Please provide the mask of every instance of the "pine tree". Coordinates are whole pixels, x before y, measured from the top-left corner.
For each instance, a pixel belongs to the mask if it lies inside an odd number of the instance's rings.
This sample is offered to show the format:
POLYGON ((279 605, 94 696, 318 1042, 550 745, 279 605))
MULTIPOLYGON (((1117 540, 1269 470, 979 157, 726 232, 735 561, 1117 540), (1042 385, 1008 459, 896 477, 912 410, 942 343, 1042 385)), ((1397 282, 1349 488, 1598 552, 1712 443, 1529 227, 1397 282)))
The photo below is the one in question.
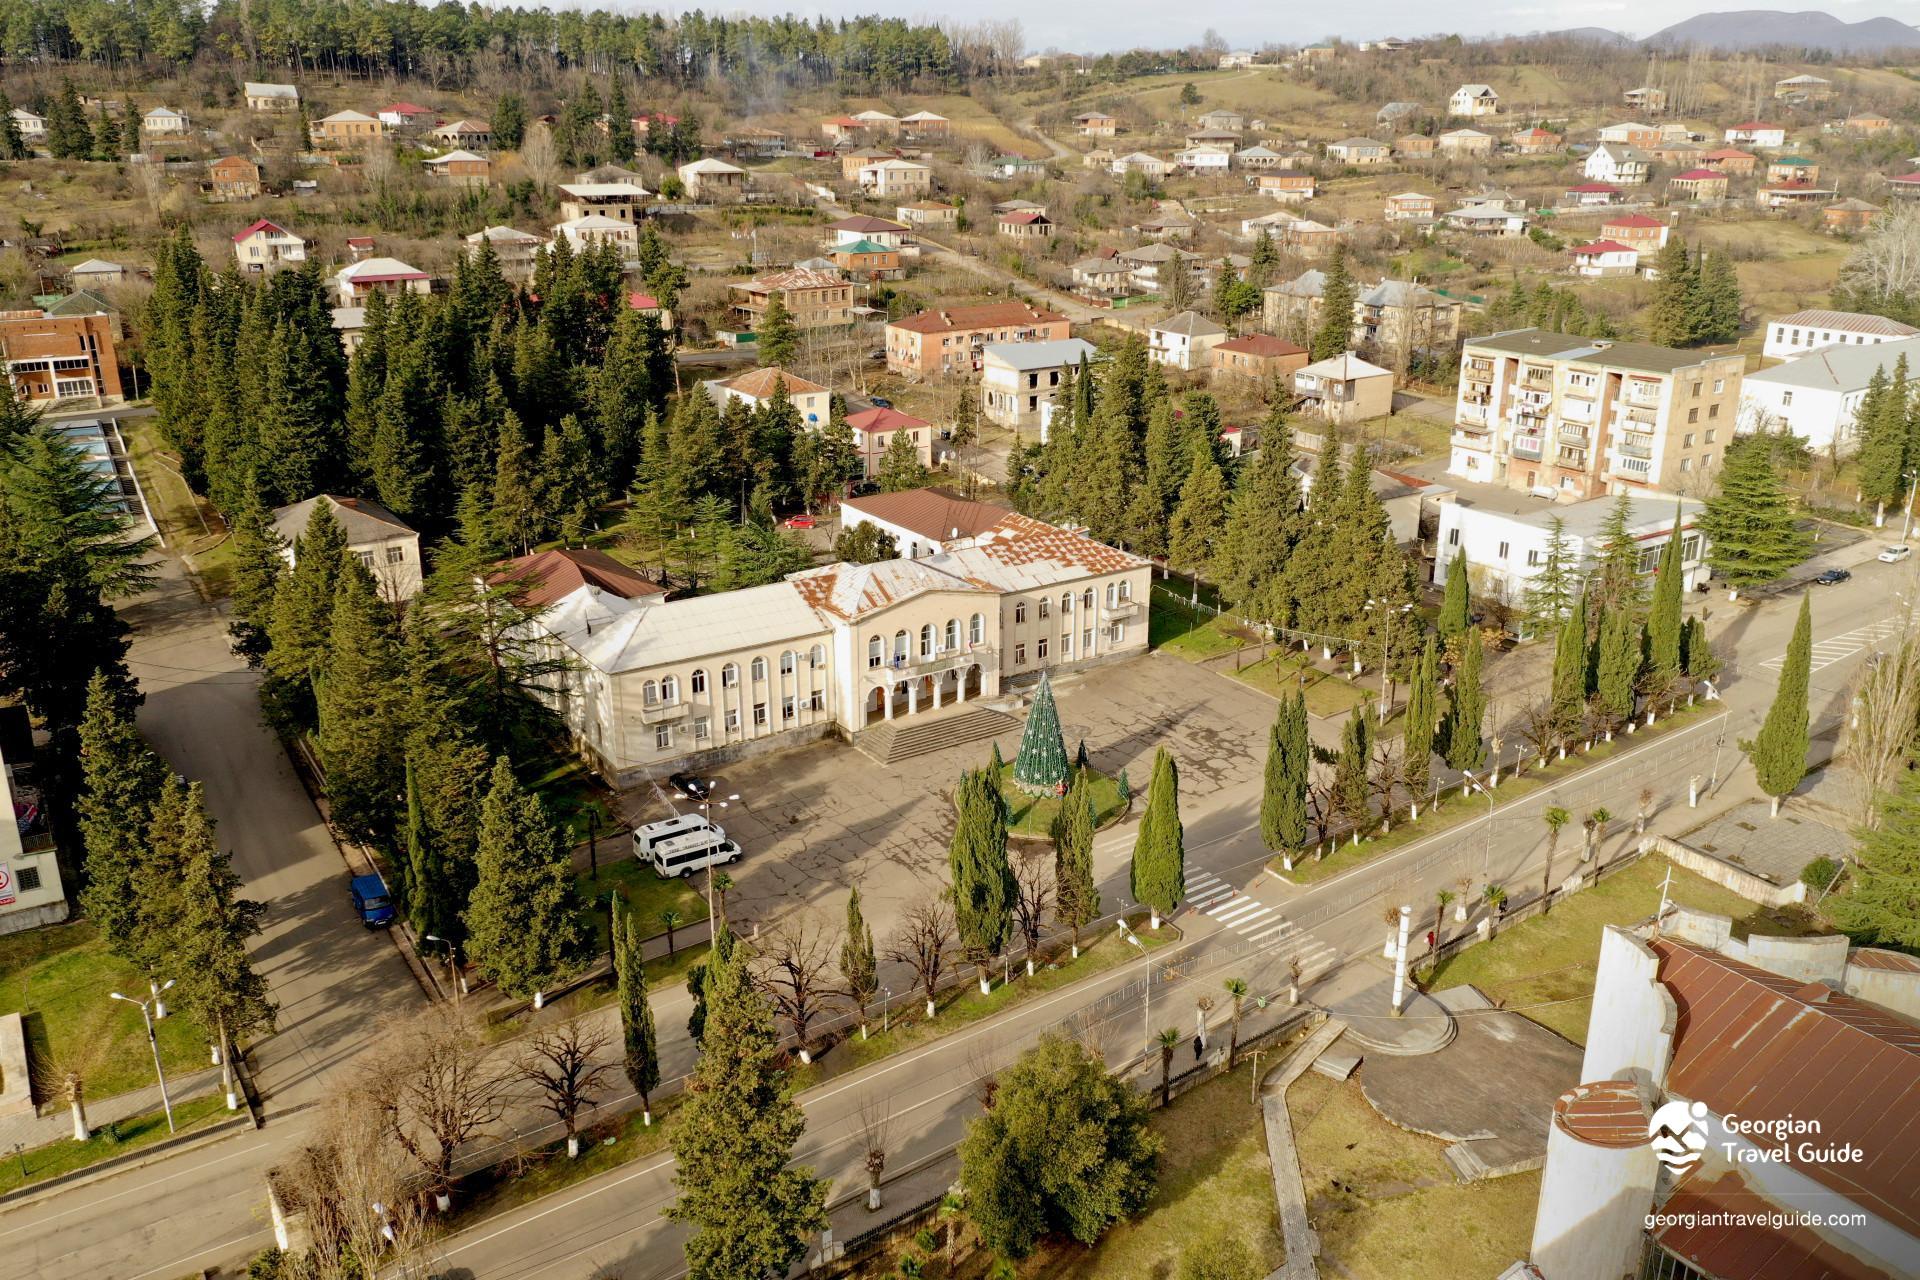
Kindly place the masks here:
POLYGON ((1589 589, 1596 607, 1609 611, 1622 610, 1632 612, 1640 607, 1645 597, 1645 587, 1639 569, 1639 543, 1631 528, 1633 516, 1633 497, 1624 491, 1616 496, 1601 527, 1597 559, 1589 575, 1589 589))
POLYGON ((644 1121, 651 1124, 650 1094, 662 1081, 656 1030, 648 992, 641 936, 631 920, 631 908, 623 896, 615 895, 611 920, 610 945, 622 1028, 623 1068, 636 1093, 641 1097, 644 1121))
POLYGON ((347 557, 337 584, 327 654, 317 688, 317 749, 335 821, 351 839, 382 844, 395 830, 393 782, 402 773, 405 693, 400 647, 391 607, 380 599, 370 573, 357 558, 347 557))
POLYGON ((1137 836, 1130 867, 1130 887, 1133 898, 1152 910, 1154 928, 1185 897, 1184 834, 1178 808, 1178 769, 1172 756, 1163 746, 1157 750, 1145 810, 1137 836))
POLYGON ((1757 784, 1773 799, 1772 809, 1776 817, 1781 800, 1791 794, 1805 776, 1809 737, 1809 685, 1811 662, 1810 597, 1803 595, 1796 625, 1788 645, 1774 699, 1756 740, 1741 745, 1753 759, 1757 784))
POLYGON ((314 682, 324 667, 338 580, 346 559, 346 536, 332 513, 332 504, 324 498, 314 501, 305 531, 295 540, 293 568, 282 577, 276 589, 268 628, 269 648, 265 662, 269 678, 261 694, 268 720, 284 735, 310 728, 314 722, 314 682))
POLYGON ((1056 818, 1052 835, 1055 847, 1054 880, 1056 917, 1072 931, 1072 955, 1079 957, 1079 930, 1099 915, 1100 898, 1093 875, 1093 842, 1096 826, 1096 815, 1090 776, 1085 770, 1077 772, 1056 818))
POLYGON ((1448 568, 1442 605, 1437 620, 1439 635, 1450 644, 1465 633, 1472 624, 1469 574, 1464 548, 1457 550, 1448 568))
POLYGON ((1716 493, 1709 499, 1697 524, 1711 541, 1707 559, 1715 575, 1724 579, 1735 589, 1760 585, 1778 578, 1806 558, 1810 545, 1809 536, 1798 527, 1792 503, 1773 464, 1769 443, 1764 437, 1748 436, 1737 439, 1727 450, 1716 493))
POLYGON ((679 1197, 665 1215, 691 1227, 684 1249, 688 1280, 735 1280, 782 1275, 805 1253, 808 1234, 827 1223, 824 1207, 826 1185, 809 1168, 791 1165, 794 1149, 805 1129, 805 1117, 789 1093, 782 1066, 784 1056, 768 1005, 750 981, 741 947, 735 946, 709 960, 704 977, 705 1016, 701 1048, 672 1137, 679 1197))
POLYGON ((1048 671, 1043 670, 1023 732, 1021 743, 1013 768, 1013 782, 1023 791, 1036 795, 1055 795, 1061 793, 1068 779, 1068 759, 1048 671))
POLYGON ((517 150, 524 140, 527 118, 524 99, 518 92, 502 93, 495 102, 489 120, 490 125, 496 145, 507 150, 517 150))
POLYGON ((1695 276, 1692 260, 1685 242, 1673 236, 1660 250, 1656 259, 1657 284, 1649 321, 1648 340, 1656 345, 1679 348, 1691 345, 1696 331, 1694 310, 1695 276))
POLYGON ((912 433, 906 430, 896 430, 891 436, 882 456, 874 479, 882 492, 893 493, 920 488, 927 484, 929 477, 926 467, 920 461, 917 448, 912 439, 912 433))
POLYGON ((634 159, 636 149, 634 132, 622 77, 617 73, 613 79, 607 107, 610 133, 610 155, 613 160, 623 164, 634 159))
POLYGON ((850 892, 839 959, 839 967, 846 995, 854 1002, 861 1023, 862 1039, 866 1039, 867 1009, 880 990, 878 960, 871 927, 864 919, 858 886, 850 892))
POLYGON ((133 960, 139 910, 148 882, 148 829, 167 771, 138 731, 134 719, 134 699, 97 671, 88 685, 85 714, 79 732, 82 789, 76 805, 85 853, 86 883, 79 900, 114 954, 133 960))
POLYGON ((1282 697, 1270 733, 1261 809, 1261 832, 1267 848, 1295 858, 1306 847, 1308 831, 1308 784, 1311 761, 1311 748, 1303 696, 1297 691, 1282 697))
POLYGON ((1483 735, 1487 701, 1482 682, 1484 647, 1478 628, 1471 628, 1465 633, 1459 664, 1455 672, 1446 722, 1445 756, 1449 765, 1456 770, 1472 770, 1480 768, 1485 758, 1483 735))
POLYGON ((1375 740, 1374 719, 1371 707, 1364 703, 1350 714, 1343 728, 1341 746, 1336 758, 1332 792, 1333 805, 1340 815, 1356 828, 1365 826, 1371 817, 1370 794, 1370 778, 1375 740))
POLYGON ((1310 358, 1316 362, 1342 354, 1350 349, 1354 307, 1357 299, 1357 290, 1350 273, 1344 248, 1337 249, 1325 273, 1318 326, 1312 336, 1309 346, 1310 358))
POLYGON ((14 105, 8 95, 0 91, 0 159, 16 160, 29 158, 31 152, 24 140, 18 121, 13 116, 14 105))
POLYGON ((501 424, 498 442, 491 504, 495 537, 518 554, 528 554, 546 529, 550 513, 542 511, 539 499, 537 462, 518 415, 509 410, 501 424))
POLYGON ((1403 753, 1408 785, 1417 794, 1424 791, 1430 779, 1431 760, 1440 726, 1438 692, 1439 652, 1435 636, 1429 636, 1423 650, 1410 687, 1403 728, 1403 753))
POLYGON ((1693 337, 1695 343, 1730 343, 1738 340, 1743 311, 1743 300, 1739 283, 1730 257, 1724 251, 1706 256, 1697 278, 1697 302, 1694 309, 1698 320, 1693 337))
POLYGON ((1265 448, 1238 473, 1225 526, 1209 571, 1224 600, 1244 616, 1268 621, 1286 615, 1273 598, 1283 579, 1285 568, 1303 531, 1301 491, 1284 448, 1265 448))
POLYGON ((264 506, 252 492, 231 521, 234 560, 234 587, 232 599, 232 620, 228 629, 232 649, 252 667, 261 667, 270 646, 269 630, 276 588, 285 571, 284 543, 272 525, 264 506))
POLYGON ((1823 910, 1836 924, 1863 944, 1908 950, 1920 948, 1920 771, 1905 768, 1897 772, 1894 786, 1875 800, 1877 823, 1857 829, 1851 882, 1845 891, 1826 900, 1823 910))
POLYGON ((798 331, 780 293, 776 291, 771 294, 764 312, 756 328, 756 354, 762 367, 782 368, 792 363, 798 353, 798 331))
POLYGON ((231 865, 231 855, 220 848, 205 809, 201 783, 188 787, 173 840, 181 878, 173 897, 180 909, 170 926, 169 958, 181 989, 181 1001, 219 1052, 229 1107, 233 1106, 232 1055, 240 1042, 273 1029, 276 1010, 263 977, 254 969, 246 941, 260 932, 267 905, 237 897, 242 881, 231 865))
POLYGON ((982 995, 991 991, 989 962, 1005 945, 1012 927, 1013 905, 1017 890, 1007 851, 1006 807, 996 780, 982 771, 966 771, 956 792, 956 823, 949 849, 949 866, 956 930, 969 959, 976 965, 982 995))
POLYGON ((568 852, 541 799, 521 788, 503 757, 494 764, 489 790, 482 804, 476 861, 479 876, 465 915, 472 958, 510 996, 531 996, 569 975, 579 964, 583 947, 579 905, 568 852))
POLYGON ((1681 641, 1683 622, 1683 512, 1677 507, 1673 524, 1658 561, 1646 627, 1648 676, 1651 687, 1661 691, 1672 687, 1681 675, 1681 641))
POLYGON ((1526 591, 1526 608, 1535 623, 1543 629, 1560 627, 1579 590, 1579 574, 1563 518, 1556 513, 1549 517, 1547 543, 1540 572, 1531 580, 1526 591))
POLYGON ((1220 467, 1214 459, 1208 442, 1196 440, 1191 451, 1193 462, 1168 529, 1168 554, 1173 564, 1198 579, 1211 569, 1226 528, 1227 518, 1227 490, 1220 467))

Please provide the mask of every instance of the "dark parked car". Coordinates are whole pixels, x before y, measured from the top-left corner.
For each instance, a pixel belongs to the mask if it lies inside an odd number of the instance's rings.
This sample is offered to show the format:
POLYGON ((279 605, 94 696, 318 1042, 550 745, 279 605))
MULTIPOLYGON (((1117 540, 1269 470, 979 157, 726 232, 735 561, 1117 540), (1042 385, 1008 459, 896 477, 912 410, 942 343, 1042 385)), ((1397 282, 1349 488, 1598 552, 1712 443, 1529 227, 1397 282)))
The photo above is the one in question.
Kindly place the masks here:
POLYGON ((892 409, 893 403, 890 399, 879 397, 870 397, 870 403, 873 407, 883 409, 892 409))
POLYGON ((1817 585, 1834 585, 1850 580, 1851 576, 1850 571, 1843 568, 1829 568, 1815 577, 1812 581, 1817 585))
POLYGON ((712 790, 713 784, 712 780, 700 778, 686 773, 676 773, 669 778, 669 784, 683 796, 696 801, 702 801, 708 798, 712 790))

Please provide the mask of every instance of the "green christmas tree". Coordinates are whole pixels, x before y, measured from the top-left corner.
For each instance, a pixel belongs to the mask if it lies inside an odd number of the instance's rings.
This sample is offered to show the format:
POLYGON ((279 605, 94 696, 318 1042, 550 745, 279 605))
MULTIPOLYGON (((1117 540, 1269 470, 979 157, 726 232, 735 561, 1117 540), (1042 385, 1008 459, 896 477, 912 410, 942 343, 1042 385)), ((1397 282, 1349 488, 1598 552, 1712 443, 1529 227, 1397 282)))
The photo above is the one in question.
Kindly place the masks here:
POLYGON ((1261 816, 1262 835, 1267 847, 1293 858, 1306 846, 1308 825, 1308 783, 1312 753, 1303 696, 1296 692, 1282 698, 1271 731, 1263 792, 1261 816))
POLYGON ((1050 673, 1044 671, 1026 723, 1013 771, 1014 782, 1022 791, 1035 795, 1057 795, 1063 792, 1069 775, 1069 762, 1050 680, 1050 673))
POLYGON ((1798 619, 1786 653, 1776 693, 1757 739, 1741 745, 1753 759, 1757 783, 1772 799, 1772 812, 1777 815, 1782 799, 1791 793, 1805 775, 1809 736, 1809 684, 1811 661, 1810 598, 1803 595, 1798 619))
POLYGON ((1764 437, 1743 437, 1729 447, 1716 494, 1709 499, 1698 523, 1711 541, 1708 559, 1715 575, 1726 580, 1734 589, 1755 586, 1777 579, 1805 559, 1810 547, 1809 536, 1799 527, 1792 502, 1774 465, 1770 440, 1764 437))

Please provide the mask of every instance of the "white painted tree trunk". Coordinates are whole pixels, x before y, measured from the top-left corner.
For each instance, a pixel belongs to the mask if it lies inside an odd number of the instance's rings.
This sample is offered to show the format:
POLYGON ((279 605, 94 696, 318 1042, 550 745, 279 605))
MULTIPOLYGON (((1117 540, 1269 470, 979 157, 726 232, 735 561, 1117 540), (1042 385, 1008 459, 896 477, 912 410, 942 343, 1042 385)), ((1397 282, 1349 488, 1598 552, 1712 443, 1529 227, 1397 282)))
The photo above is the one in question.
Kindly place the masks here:
POLYGON ((451 1205, 451 1197, 446 1191, 436 1191, 434 1197, 437 1212, 444 1213, 449 1212, 451 1205))
POLYGON ((811 1061, 810 1051, 807 1048, 801 1047, 798 1052, 800 1060, 803 1065, 809 1065, 811 1061))
POLYGON ((76 1091, 70 1097, 70 1116, 72 1124, 72 1139, 77 1142, 89 1141, 90 1131, 86 1117, 83 1096, 76 1091))
POLYGON ((533 994, 532 1001, 532 1008, 537 1011, 544 1007, 544 991, 537 991, 533 994))
POLYGON ((1080 956, 1080 949, 1078 943, 1075 942, 1070 945, 1070 959, 1077 960, 1080 956))
POLYGON ((936 1015, 936 1009, 935 1002, 932 998, 928 998, 925 1002, 925 1006, 926 1016, 930 1019, 936 1015))
POLYGON ((991 994, 991 983, 989 977, 982 975, 979 979, 979 986, 980 992, 983 996, 991 994))
POLYGON ((882 1206, 881 1189, 876 1185, 869 1188, 867 1198, 867 1207, 870 1212, 879 1210, 882 1206))
POLYGON ((1457 923, 1464 923, 1468 917, 1468 908, 1466 902, 1463 900, 1455 906, 1454 913, 1454 918, 1457 923))
POLYGON ((1299 998, 1299 988, 1297 983, 1290 983, 1288 991, 1288 1001, 1290 1006, 1297 1006, 1299 998))
POLYGON ((577 1135, 570 1135, 567 1139, 567 1151, 569 1159, 577 1159, 580 1152, 580 1142, 577 1135))
POLYGON ((1770 797, 1771 804, 1770 813, 1770 817, 1777 818, 1780 811, 1782 801, 1782 797, 1778 796, 1770 797))
POLYGON ((1026 975, 1030 978, 1034 976, 1036 971, 1035 961, 1030 954, 1025 961, 1025 967, 1026 975))
POLYGON ((1157 908, 1150 908, 1150 928, 1158 932, 1161 926, 1161 918, 1157 908))
POLYGON ((651 1127, 651 1113, 650 1108, 643 1109, 643 1126, 647 1127, 651 1127))

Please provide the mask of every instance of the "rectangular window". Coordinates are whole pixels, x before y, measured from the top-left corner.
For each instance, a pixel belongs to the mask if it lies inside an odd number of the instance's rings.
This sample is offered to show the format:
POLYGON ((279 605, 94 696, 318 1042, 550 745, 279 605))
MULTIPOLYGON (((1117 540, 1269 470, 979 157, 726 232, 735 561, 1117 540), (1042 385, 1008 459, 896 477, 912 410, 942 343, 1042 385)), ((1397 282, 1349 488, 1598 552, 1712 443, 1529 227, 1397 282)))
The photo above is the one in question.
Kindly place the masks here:
POLYGON ((1711 444, 1715 442, 1716 431, 1712 429, 1708 429, 1704 434, 1704 443, 1711 444))
POLYGON ((1724 378, 1718 378, 1714 380, 1713 390, 1714 394, 1718 395, 1723 393, 1726 385, 1724 378))
POLYGON ((672 725, 662 725, 655 728, 656 749, 663 750, 671 749, 672 743, 672 725))
POLYGON ((1688 409, 1687 422, 1690 424, 1697 423, 1699 419, 1699 412, 1698 407, 1692 407, 1688 409))
POLYGON ((741 724, 740 711, 736 708, 729 708, 725 714, 725 728, 729 731, 737 731, 741 724))
POLYGON ((1499 543, 1498 557, 1503 560, 1508 558, 1510 550, 1510 542, 1504 541, 1499 543))
POLYGON ((824 710, 824 694, 822 690, 816 689, 811 692, 807 700, 808 709, 817 712, 824 710))
POLYGON ((710 718, 704 717, 694 718, 693 725, 693 734, 696 741, 706 741, 710 736, 710 718))
POLYGON ((797 711, 797 702, 795 697, 789 695, 783 699, 782 711, 783 721, 790 721, 794 719, 797 711))
POLYGON ((1692 459, 1684 457, 1680 459, 1679 471, 1684 472, 1688 472, 1692 469, 1691 465, 1692 459))
POLYGON ((1015 603, 1014 614, 1014 623, 1023 625, 1026 621, 1026 604, 1023 600, 1015 603))
POLYGON ((1695 439, 1694 433, 1685 433, 1683 437, 1682 448, 1693 448, 1695 439))
POLYGON ((1539 565, 1541 560, 1541 552, 1537 549, 1530 549, 1528 552, 1528 565, 1531 567, 1539 565))
POLYGON ((1060 637, 1060 654, 1063 660, 1072 658, 1073 650, 1073 633, 1065 630, 1060 637))
POLYGON ((1109 627, 1110 642, 1115 645, 1119 645, 1124 642, 1126 627, 1125 622, 1115 622, 1109 627))
POLYGON ((1787 391, 1782 393, 1781 401, 1782 407, 1791 407, 1793 400, 1793 391, 1787 391))
POLYGON ((1720 414, 1721 405, 1717 403, 1708 406, 1708 416, 1709 420, 1717 419, 1720 414))
POLYGON ((374 566, 374 557, 372 551, 358 551, 354 553, 356 557, 365 568, 372 569, 374 566))
POLYGON ((1094 645, 1094 631, 1092 627, 1083 628, 1081 652, 1083 657, 1091 655, 1094 645))
POLYGON ((756 728, 765 727, 768 723, 768 705, 764 702, 758 702, 753 705, 753 723, 756 728))
POLYGON ((1454 527, 1449 530, 1448 535, 1448 545, 1455 546, 1459 545, 1460 531, 1458 527, 1454 527))
POLYGON ((1043 620, 1050 618, 1051 600, 1042 598, 1038 604, 1038 617, 1043 620))
POLYGON ((1027 660, 1026 653, 1026 645, 1023 643, 1017 643, 1014 647, 1014 665, 1025 665, 1027 660))
POLYGON ((405 558, 405 550, 403 546, 397 545, 391 545, 386 548, 386 564, 395 565, 402 563, 405 558))
POLYGON ((1049 638, 1043 637, 1036 642, 1036 660, 1040 662, 1047 661, 1049 654, 1049 638))

